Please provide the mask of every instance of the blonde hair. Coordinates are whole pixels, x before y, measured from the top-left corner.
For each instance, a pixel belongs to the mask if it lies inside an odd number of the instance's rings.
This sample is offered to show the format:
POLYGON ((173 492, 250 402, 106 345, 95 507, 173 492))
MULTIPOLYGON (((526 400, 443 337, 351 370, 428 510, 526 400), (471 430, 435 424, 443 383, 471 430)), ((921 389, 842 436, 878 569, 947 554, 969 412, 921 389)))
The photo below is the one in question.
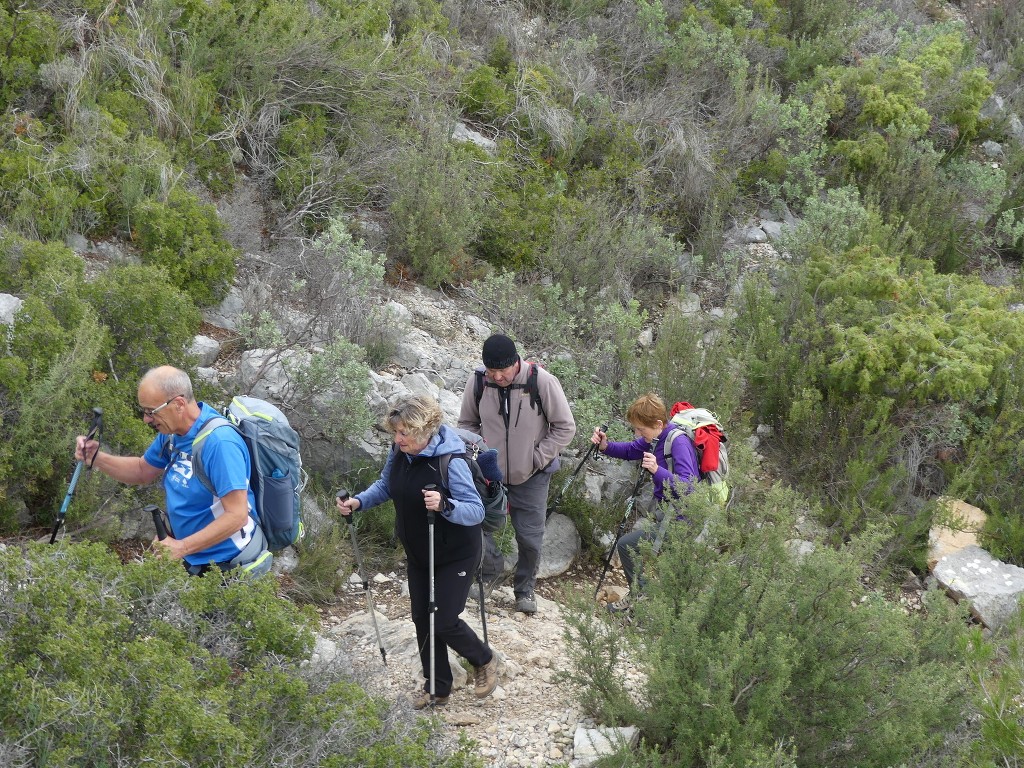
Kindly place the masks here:
POLYGON ((647 393, 636 399, 630 406, 627 412, 626 417, 630 424, 648 427, 655 427, 657 422, 667 423, 668 419, 667 407, 662 399, 656 393, 647 393))
POLYGON ((412 438, 418 441, 431 438, 439 429, 443 420, 443 413, 439 404, 435 398, 425 395, 414 395, 402 399, 397 402, 387 415, 384 426, 389 431, 394 434, 401 425, 412 438))

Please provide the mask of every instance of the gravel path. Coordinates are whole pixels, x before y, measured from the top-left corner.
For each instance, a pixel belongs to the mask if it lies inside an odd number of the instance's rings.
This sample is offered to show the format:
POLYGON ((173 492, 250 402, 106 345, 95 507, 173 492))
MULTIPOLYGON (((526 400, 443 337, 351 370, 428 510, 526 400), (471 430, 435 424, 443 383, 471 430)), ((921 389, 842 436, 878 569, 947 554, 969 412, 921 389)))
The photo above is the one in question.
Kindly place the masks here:
MULTIPOLYGON (((572 764, 574 735, 580 724, 588 725, 566 684, 558 681, 558 671, 568 669, 564 619, 558 602, 543 596, 558 597, 566 590, 589 591, 594 587, 588 575, 570 572, 567 576, 538 584, 538 613, 530 617, 515 611, 511 587, 497 588, 486 606, 488 641, 499 655, 499 686, 491 696, 482 700, 474 698, 471 687, 459 687, 464 671, 454 667, 456 686, 446 707, 436 709, 453 739, 463 734, 474 741, 486 765, 502 768, 572 764)), ((350 596, 341 605, 323 610, 325 633, 338 644, 373 693, 394 701, 421 685, 415 639, 401 575, 391 574, 389 580, 374 583, 373 592, 381 638, 387 653, 387 668, 383 665, 361 587, 350 584, 350 596)), ((462 617, 483 637, 478 604, 471 599, 462 617)))

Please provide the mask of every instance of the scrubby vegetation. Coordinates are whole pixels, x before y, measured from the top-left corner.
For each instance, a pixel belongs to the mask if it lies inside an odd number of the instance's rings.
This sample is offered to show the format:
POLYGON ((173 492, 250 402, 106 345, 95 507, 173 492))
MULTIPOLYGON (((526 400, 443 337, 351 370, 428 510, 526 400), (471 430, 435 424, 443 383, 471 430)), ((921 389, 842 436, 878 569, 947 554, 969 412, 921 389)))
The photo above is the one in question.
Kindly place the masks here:
POLYGON ((5 766, 270 765, 348 766, 385 765, 476 765, 462 747, 449 754, 432 736, 429 726, 383 702, 369 698, 338 660, 303 666, 313 644, 313 615, 274 595, 272 583, 189 578, 179 564, 155 558, 125 564, 101 545, 80 545, 65 549, 35 546, 0 550, 0 645, 5 663, 0 674, 0 758, 5 766))
MULTIPOLYGON (((529 0, 516 4, 470 0, 131 2, 58 0, 0 4, 0 288, 21 300, 0 352, 0 534, 49 524, 67 485, 70 446, 94 407, 105 408, 105 439, 120 452, 141 452, 149 435, 131 410, 139 373, 157 363, 194 366, 188 350, 205 309, 218 303, 241 273, 256 304, 235 342, 258 355, 254 382, 280 361, 290 376, 280 397, 317 414, 317 434, 338 442, 358 438, 373 420, 365 402, 370 368, 386 364, 395 346, 380 308, 386 285, 414 280, 446 289, 546 361, 565 383, 581 425, 604 422, 643 390, 713 406, 738 442, 759 423, 776 436, 764 447, 789 489, 764 496, 749 488, 744 508, 763 528, 715 519, 715 549, 676 547, 663 557, 662 578, 679 589, 652 596, 649 618, 662 640, 646 649, 662 670, 649 709, 606 690, 591 701, 596 713, 641 723, 647 740, 637 762, 700 765, 942 764, 941 734, 977 703, 981 726, 955 745, 962 760, 1018 762, 1023 754, 1002 694, 1019 678, 1016 646, 991 650, 998 663, 985 667, 985 645, 954 630, 963 620, 933 605, 923 619, 903 618, 872 598, 851 614, 865 578, 883 594, 892 574, 920 568, 936 494, 954 493, 992 512, 987 544, 1000 558, 1024 563, 1024 526, 1020 525, 1021 259, 1024 254, 1024 13, 1012 3, 953 6, 928 0, 529 0), (250 260, 235 246, 213 204, 244 181, 263 209, 256 237, 267 256, 250 260), (797 505, 825 531, 816 555, 791 563, 773 538, 797 505), (782 256, 753 256, 735 242, 735 227, 758 216, 795 222, 776 244, 782 256), (891 685, 868 691, 854 662, 866 653, 889 665, 891 685), (682 617, 707 666, 671 655, 682 617), (969 677, 978 700, 953 702, 948 687, 969 677), (719 620, 710 595, 750 602, 719 620), (459 123, 480 133, 478 145, 452 138, 459 123), (800 625, 833 626, 834 647, 800 625), (696 673, 709 697, 678 691, 696 673), (865 726, 864 711, 906 736, 865 726), (834 708, 808 711, 827 688, 834 708), (820 602, 808 608, 811 585, 826 582, 820 602), (687 555, 706 565, 700 575, 687 570, 687 555)), ((71 520, 100 536, 104 517, 136 505, 147 493, 100 482, 84 484, 71 520)), ((587 535, 614 522, 573 499, 571 511, 587 535)), ((79 751, 113 721, 104 714, 74 738, 79 751)), ((309 573, 306 597, 330 595, 333 582, 309 573)), ((36 751, 17 735, 11 753, 31 765, 36 751)), ((741 487, 751 460, 741 447, 735 461, 741 487)), ((132 736, 124 753, 140 756, 145 743, 132 736)))

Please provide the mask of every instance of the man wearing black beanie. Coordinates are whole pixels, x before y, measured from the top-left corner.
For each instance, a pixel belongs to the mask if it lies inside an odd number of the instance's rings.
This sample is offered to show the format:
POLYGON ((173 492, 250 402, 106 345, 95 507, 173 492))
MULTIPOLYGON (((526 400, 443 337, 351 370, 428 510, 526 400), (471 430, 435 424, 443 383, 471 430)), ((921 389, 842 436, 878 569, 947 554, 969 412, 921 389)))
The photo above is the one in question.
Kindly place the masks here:
MULTIPOLYGON (((551 476, 559 467, 558 455, 574 438, 576 427, 567 399, 557 378, 536 364, 522 362, 512 338, 496 333, 483 342, 482 365, 470 376, 465 388, 458 426, 480 435, 488 445, 497 449, 508 492, 511 522, 515 530, 519 553, 514 575, 514 589, 517 611, 532 614, 538 610, 534 591, 544 534, 548 492, 551 476)), ((483 574, 489 588, 496 586, 503 579, 504 561, 490 534, 485 534, 483 574)))

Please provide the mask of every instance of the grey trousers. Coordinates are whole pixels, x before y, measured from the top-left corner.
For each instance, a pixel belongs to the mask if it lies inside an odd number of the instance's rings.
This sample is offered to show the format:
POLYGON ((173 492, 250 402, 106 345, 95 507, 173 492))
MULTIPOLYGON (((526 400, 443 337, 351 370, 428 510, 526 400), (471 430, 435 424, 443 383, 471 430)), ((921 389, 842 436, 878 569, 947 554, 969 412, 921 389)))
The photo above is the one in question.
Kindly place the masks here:
MULTIPOLYGON (((551 475, 539 472, 521 484, 507 486, 510 509, 510 518, 514 529, 519 553, 514 575, 513 588, 517 597, 533 594, 540 560, 545 528, 547 501, 551 475)), ((504 572, 504 559, 495 544, 492 533, 484 533, 482 572, 485 582, 504 572)))
POLYGON ((650 540, 654 545, 654 555, 659 550, 665 534, 668 522, 665 518, 665 511, 650 492, 638 501, 637 508, 641 513, 648 515, 638 520, 631 531, 621 536, 616 545, 616 549, 630 590, 635 594, 642 590, 645 584, 639 560, 641 542, 650 540))

